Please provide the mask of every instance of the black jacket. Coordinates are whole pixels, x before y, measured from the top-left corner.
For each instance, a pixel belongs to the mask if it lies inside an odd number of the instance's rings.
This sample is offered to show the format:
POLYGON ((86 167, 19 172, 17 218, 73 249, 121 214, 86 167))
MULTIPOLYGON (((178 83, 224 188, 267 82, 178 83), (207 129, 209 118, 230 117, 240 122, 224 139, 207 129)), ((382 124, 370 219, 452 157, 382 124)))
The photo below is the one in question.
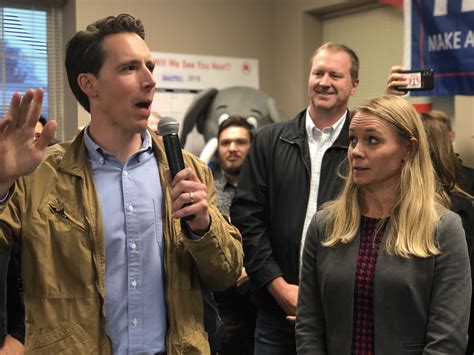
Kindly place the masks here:
POLYGON ((462 171, 463 177, 462 175, 463 183, 463 189, 473 196, 474 192, 474 169, 466 166, 462 164, 462 171))
MULTIPOLYGON (((230 209, 232 222, 242 234, 245 255, 244 264, 251 279, 261 294, 257 298, 258 306, 272 312, 283 313, 264 286, 276 277, 283 276, 288 283, 298 284, 300 246, 310 188, 310 158, 305 126, 306 111, 302 111, 294 120, 263 127, 256 135, 246 160, 239 175, 238 186, 230 209)), ((325 152, 322 163, 318 199, 318 207, 335 198, 343 186, 343 181, 338 175, 339 169, 347 166, 346 159, 349 141, 348 137, 349 113, 339 136, 331 147, 325 152)))
POLYGON ((0 296, 0 347, 4 345, 5 335, 9 334, 17 339, 24 344, 25 331, 24 316, 24 308, 22 294, 22 290, 20 278, 20 259, 19 248, 16 243, 11 251, 7 250, 0 255, 0 259, 9 260, 8 269, 0 271, 0 289, 5 291, 0 296))
MULTIPOLYGON (((462 195, 455 193, 450 193, 451 203, 451 210, 459 215, 461 219, 466 237, 470 259, 472 284, 474 285, 474 200, 468 198, 462 195)), ((468 344, 466 354, 472 355, 474 352, 474 293, 471 302, 470 318, 468 334, 468 344)))

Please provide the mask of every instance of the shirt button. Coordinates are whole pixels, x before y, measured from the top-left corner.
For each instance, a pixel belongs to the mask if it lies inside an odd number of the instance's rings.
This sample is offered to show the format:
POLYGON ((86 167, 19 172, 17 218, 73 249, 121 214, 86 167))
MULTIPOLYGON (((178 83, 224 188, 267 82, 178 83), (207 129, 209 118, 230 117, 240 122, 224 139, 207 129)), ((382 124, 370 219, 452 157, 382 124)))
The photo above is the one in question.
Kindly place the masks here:
POLYGON ((137 249, 136 248, 136 245, 133 241, 131 244, 132 251, 133 250, 137 249))
POLYGON ((124 176, 128 176, 128 171, 125 170, 124 172, 124 176))
POLYGON ((128 206, 128 210, 131 212, 133 212, 133 206, 131 204, 128 206))
POLYGON ((136 288, 137 285, 137 281, 135 280, 134 279, 131 283, 134 288, 136 288))
POLYGON ((137 318, 134 318, 132 321, 132 323, 135 327, 138 323, 138 322, 137 318))
POLYGON ((100 157, 99 160, 101 164, 104 164, 104 158, 100 157))

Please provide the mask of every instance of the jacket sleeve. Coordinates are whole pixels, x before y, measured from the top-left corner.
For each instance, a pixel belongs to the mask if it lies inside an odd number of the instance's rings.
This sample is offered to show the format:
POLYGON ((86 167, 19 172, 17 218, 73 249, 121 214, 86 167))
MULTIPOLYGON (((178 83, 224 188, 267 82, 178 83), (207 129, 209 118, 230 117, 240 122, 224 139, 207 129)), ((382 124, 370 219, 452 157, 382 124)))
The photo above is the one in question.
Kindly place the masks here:
POLYGON ((272 141, 269 130, 263 129, 256 134, 249 152, 239 175, 237 188, 230 208, 231 220, 242 234, 245 257, 244 265, 249 276, 257 287, 263 287, 269 282, 277 277, 282 276, 283 272, 274 258, 267 227, 268 207, 268 181, 270 172, 272 141))
POLYGON ((467 343, 467 333, 470 311, 472 287, 469 260, 465 236, 459 216, 451 212, 447 212, 441 218, 437 233, 437 238, 441 252, 435 258, 435 265, 426 337, 426 345, 422 354, 464 354, 467 343))
POLYGON ((214 291, 224 291, 230 286, 234 285, 241 273, 243 261, 242 241, 239 231, 224 218, 217 208, 217 195, 212 174, 209 169, 201 161, 200 164, 195 164, 194 168, 200 180, 206 183, 208 191, 209 212, 211 220, 210 230, 197 240, 193 240, 187 236, 186 228, 181 227, 181 232, 185 234, 182 239, 193 258, 196 264, 198 273, 205 287, 214 291))
POLYGON ((318 223, 314 215, 308 230, 303 251, 298 298, 298 304, 296 316, 296 324, 295 328, 296 336, 297 354, 327 354, 326 343, 326 326, 325 322, 317 270, 317 251, 321 236, 320 236, 322 228, 318 228, 322 219, 318 212, 318 223))
POLYGON ((17 182, 11 187, 6 200, 0 203, 0 250, 10 250, 13 245, 15 237, 20 234, 21 226, 20 213, 21 207, 19 207, 19 187, 23 186, 17 182))

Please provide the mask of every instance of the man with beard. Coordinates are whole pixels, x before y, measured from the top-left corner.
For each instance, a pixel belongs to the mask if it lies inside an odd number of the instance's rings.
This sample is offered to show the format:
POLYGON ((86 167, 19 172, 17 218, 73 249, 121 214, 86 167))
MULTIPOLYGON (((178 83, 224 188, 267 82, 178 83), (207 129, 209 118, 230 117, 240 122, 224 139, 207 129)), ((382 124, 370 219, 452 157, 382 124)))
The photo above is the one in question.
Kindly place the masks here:
MULTIPOLYGON (((248 355, 253 353, 253 334, 255 327, 255 310, 249 299, 251 295, 251 286, 244 268, 240 277, 235 285, 224 292, 214 292, 214 296, 227 336, 221 343, 216 346, 216 353, 222 355, 248 355)), ((229 219, 229 211, 231 203, 237 184, 237 179, 250 147, 254 134, 254 128, 245 118, 237 116, 230 116, 220 124, 218 132, 218 153, 221 170, 215 181, 217 193, 218 208, 225 217, 229 219)))
POLYGON ((229 211, 231 203, 237 184, 237 179, 244 161, 250 148, 254 133, 254 127, 246 121, 243 117, 235 116, 231 116, 220 124, 218 132, 218 152, 221 171, 216 178, 215 184, 218 195, 218 208, 224 216, 229 217, 229 211))
POLYGON ((348 128, 350 119, 347 107, 350 96, 354 95, 359 83, 358 76, 359 60, 354 51, 346 46, 329 42, 316 49, 311 59, 308 80, 309 106, 293 120, 263 127, 256 135, 238 179, 238 185, 231 207, 232 222, 240 231, 243 237, 244 253, 244 264, 252 283, 256 288, 257 316, 255 338, 255 354, 289 355, 296 354, 296 349, 293 322, 297 306, 300 258, 308 225, 317 208, 336 197, 342 187, 342 180, 338 175, 340 163, 346 159, 349 142, 348 128))

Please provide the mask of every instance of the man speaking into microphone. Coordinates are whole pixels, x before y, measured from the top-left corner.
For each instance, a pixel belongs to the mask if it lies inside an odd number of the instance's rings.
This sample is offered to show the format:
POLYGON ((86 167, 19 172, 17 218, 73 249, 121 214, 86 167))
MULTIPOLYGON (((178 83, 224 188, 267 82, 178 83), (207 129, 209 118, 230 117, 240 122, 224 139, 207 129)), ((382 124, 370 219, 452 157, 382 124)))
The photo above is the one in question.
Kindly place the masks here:
MULTIPOLYGON (((216 193, 211 172, 204 163, 183 151, 184 168, 171 177, 162 139, 146 129, 155 90, 153 57, 144 40, 144 29, 141 21, 123 14, 102 19, 73 35, 66 48, 66 69, 70 87, 78 101, 90 114, 90 124, 73 140, 45 149, 56 128, 54 120, 48 123, 38 139, 34 141, 34 127, 41 111, 43 91, 39 89, 13 95, 9 113, 0 123, 0 261, 4 260, 15 240, 21 247, 26 333, 24 347, 32 353, 57 354, 65 352, 75 354, 209 354, 207 334, 204 329, 202 289, 223 290, 234 284, 241 272, 243 256, 240 233, 222 217, 216 206, 216 193)), ((6 336, 5 347, 19 341, 6 336)), ((4 292, 4 282, 0 282, 0 292, 4 292)), ((0 264, 0 270, 5 270, 6 265, 0 264)))

